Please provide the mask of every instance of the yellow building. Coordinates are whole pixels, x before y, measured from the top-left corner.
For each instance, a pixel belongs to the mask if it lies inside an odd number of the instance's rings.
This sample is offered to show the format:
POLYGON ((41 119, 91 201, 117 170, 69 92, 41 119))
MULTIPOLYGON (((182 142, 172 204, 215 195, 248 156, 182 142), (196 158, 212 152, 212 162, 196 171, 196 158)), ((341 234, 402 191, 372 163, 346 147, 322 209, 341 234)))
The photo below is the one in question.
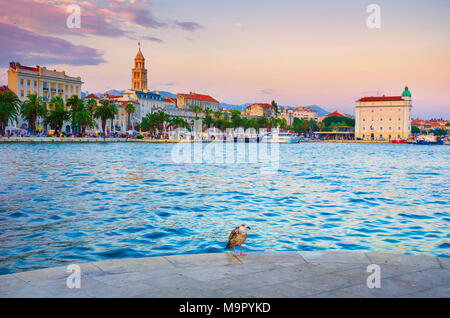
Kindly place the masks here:
POLYGON ((359 138, 365 140, 387 140, 404 139, 409 137, 411 133, 411 111, 412 105, 411 98, 411 94, 407 86, 401 96, 364 97, 356 101, 355 130, 355 138, 359 138))
POLYGON ((292 109, 288 107, 284 107, 283 109, 282 107, 277 117, 280 118, 285 119, 288 125, 292 125, 294 118, 310 120, 311 119, 318 120, 319 116, 318 117, 318 112, 313 110, 309 107, 297 107, 294 109, 292 109))
POLYGON ((203 110, 209 108, 212 112, 219 110, 219 101, 218 101, 210 96, 206 95, 198 94, 190 92, 189 94, 177 94, 177 107, 182 108, 192 108, 198 106, 203 110))
POLYGON ((261 116, 268 117, 275 117, 277 116, 276 111, 276 107, 270 104, 262 103, 254 103, 256 104, 249 105, 246 109, 240 113, 245 116, 252 116, 263 117, 261 116))
POLYGON ((44 102, 49 102, 53 96, 60 96, 65 102, 73 95, 81 96, 81 87, 83 83, 80 77, 71 77, 66 75, 64 71, 59 72, 55 70, 49 70, 45 67, 35 66, 37 67, 31 67, 23 66, 17 62, 10 62, 8 72, 8 88, 12 90, 19 98, 22 102, 31 94, 36 94, 43 98, 44 102))

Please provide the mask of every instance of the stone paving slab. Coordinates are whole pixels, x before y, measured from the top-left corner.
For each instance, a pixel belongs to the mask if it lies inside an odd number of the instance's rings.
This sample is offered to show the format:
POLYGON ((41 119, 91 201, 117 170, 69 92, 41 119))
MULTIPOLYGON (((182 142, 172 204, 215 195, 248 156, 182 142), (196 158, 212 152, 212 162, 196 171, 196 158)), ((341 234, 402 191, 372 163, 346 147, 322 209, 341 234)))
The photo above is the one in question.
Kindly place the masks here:
POLYGON ((81 288, 69 289, 66 283, 68 277, 71 273, 63 266, 0 276, 0 297, 67 297, 71 298, 84 297, 178 297, 183 298, 206 297, 248 297, 252 298, 281 297, 450 297, 450 259, 423 255, 405 255, 392 253, 374 252, 334 251, 325 251, 252 252, 245 256, 234 257, 229 253, 180 255, 132 259, 117 259, 81 264, 81 288), (367 267, 370 263, 380 265, 381 275, 381 288, 367 288, 367 277, 373 273, 367 271, 367 267))

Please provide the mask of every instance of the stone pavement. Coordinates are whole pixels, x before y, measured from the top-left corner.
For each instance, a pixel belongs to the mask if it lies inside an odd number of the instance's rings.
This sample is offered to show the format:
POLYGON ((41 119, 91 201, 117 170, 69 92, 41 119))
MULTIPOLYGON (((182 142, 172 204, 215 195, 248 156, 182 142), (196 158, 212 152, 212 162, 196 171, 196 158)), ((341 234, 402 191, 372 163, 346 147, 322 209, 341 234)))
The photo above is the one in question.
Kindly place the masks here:
POLYGON ((70 274, 65 266, 5 275, 0 276, 0 297, 171 297, 224 297, 228 298, 251 297, 419 297, 450 297, 450 258, 441 258, 423 255, 408 255, 374 252, 330 251, 287 251, 285 252, 252 252, 246 256, 232 257, 230 253, 181 255, 133 259, 108 260, 81 264, 81 288, 69 289, 66 282, 70 274), (367 277, 373 273, 366 270, 369 264, 378 264, 381 270, 381 287, 371 289, 367 287, 367 277))

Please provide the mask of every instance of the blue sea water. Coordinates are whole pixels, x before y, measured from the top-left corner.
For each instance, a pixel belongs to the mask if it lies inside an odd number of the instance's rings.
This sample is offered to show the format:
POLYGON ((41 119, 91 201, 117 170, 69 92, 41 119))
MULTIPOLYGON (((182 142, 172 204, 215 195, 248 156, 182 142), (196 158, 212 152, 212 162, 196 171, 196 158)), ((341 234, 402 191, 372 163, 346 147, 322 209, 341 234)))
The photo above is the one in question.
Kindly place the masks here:
POLYGON ((244 221, 251 227, 244 249, 248 251, 265 250, 378 250, 450 256, 450 147, 444 146, 308 143, 279 145, 279 169, 274 175, 260 174, 260 165, 248 163, 223 164, 197 163, 187 164, 175 163, 171 156, 174 144, 110 143, 75 144, 0 144, 0 274, 4 274, 65 264, 116 258, 143 257, 177 254, 223 252, 230 231, 244 221))

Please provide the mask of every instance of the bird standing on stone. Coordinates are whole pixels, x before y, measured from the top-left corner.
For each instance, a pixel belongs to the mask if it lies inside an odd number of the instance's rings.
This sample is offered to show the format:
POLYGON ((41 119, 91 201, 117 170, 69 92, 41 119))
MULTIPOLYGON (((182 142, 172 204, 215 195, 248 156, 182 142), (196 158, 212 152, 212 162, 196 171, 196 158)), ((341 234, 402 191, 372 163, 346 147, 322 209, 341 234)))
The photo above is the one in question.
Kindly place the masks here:
POLYGON ((233 256, 236 257, 236 253, 235 248, 238 245, 240 245, 240 256, 244 256, 247 254, 242 253, 242 245, 245 241, 247 237, 247 229, 252 229, 243 223, 241 226, 237 227, 233 230, 231 232, 229 236, 228 243, 225 249, 229 249, 234 248, 234 251, 233 256))

